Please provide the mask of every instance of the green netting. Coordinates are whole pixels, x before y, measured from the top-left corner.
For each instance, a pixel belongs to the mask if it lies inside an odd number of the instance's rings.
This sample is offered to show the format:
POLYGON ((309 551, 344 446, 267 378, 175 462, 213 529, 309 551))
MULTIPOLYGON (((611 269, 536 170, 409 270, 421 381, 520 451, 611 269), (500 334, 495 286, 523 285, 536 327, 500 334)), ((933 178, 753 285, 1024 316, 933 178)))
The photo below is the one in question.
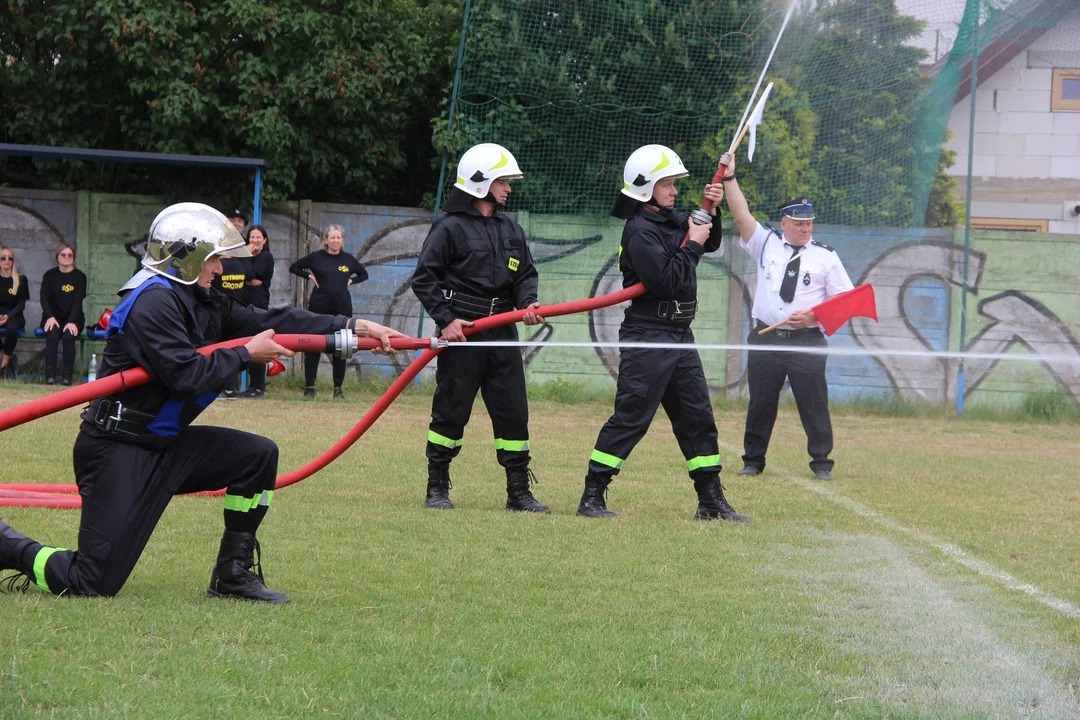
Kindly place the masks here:
MULTIPOLYGON (((1050 111, 1051 68, 1080 68, 1080 3, 1075 0, 799 0, 765 80, 775 84, 760 131, 755 162, 747 163, 745 143, 738 156, 740 184, 758 218, 774 218, 778 204, 804 194, 816 201, 815 237, 835 247, 853 280, 875 284, 880 323, 850 324, 831 343, 897 351, 1002 348, 1022 337, 1025 345, 1069 354, 1077 315, 1073 290, 1058 291, 1023 270, 1032 243, 967 233, 965 198, 972 197, 984 217, 1031 217, 1056 204, 1059 232, 1068 232, 1059 208, 1073 196, 1053 183, 1078 183, 1071 159, 1032 135, 1056 127, 1063 148, 1077 140, 1069 118, 1050 111), (1017 208, 1017 178, 1042 178, 1035 207, 1017 208), (1035 141, 1044 147, 1036 161, 1024 145, 1035 141), (972 70, 982 84, 972 103, 972 70)), ((694 208, 720 154, 731 142, 788 7, 785 2, 760 0, 470 0, 451 115, 436 135, 449 160, 442 187, 448 189, 457 156, 475 142, 498 142, 513 150, 524 172, 508 202, 529 235, 541 275, 541 300, 555 302, 605 294, 622 287, 616 261, 622 222, 608 216, 627 156, 641 144, 660 143, 676 148, 693 175, 680 183, 680 207, 694 208)), ((996 387, 1038 387, 1021 366, 991 373, 991 365, 962 367, 952 362, 882 357, 873 360, 833 358, 829 373, 834 397, 891 392, 914 398, 955 398, 975 387, 990 397, 996 387)), ((699 308, 693 331, 701 343, 740 343, 749 331, 756 264, 730 240, 699 264, 699 308)), ((539 353, 528 365, 532 379, 614 377, 618 351, 599 348, 539 353)), ((616 342, 622 311, 611 307, 536 331, 540 340, 616 342)), ((703 354, 706 375, 714 391, 743 391, 745 354, 720 350, 703 354)), ((1068 372, 1048 381, 1075 387, 1068 372)))
MULTIPOLYGON (((454 105, 453 131, 443 137, 451 159, 474 142, 498 142, 512 149, 526 173, 508 208, 539 213, 602 215, 610 208, 624 159, 638 146, 656 141, 677 149, 693 174, 685 186, 691 200, 711 174, 720 151, 729 145, 778 30, 786 3, 755 0, 474 0, 469 3, 461 74, 454 105)), ((775 83, 753 166, 741 161, 740 181, 754 209, 767 210, 803 192, 817 200, 821 223, 870 226, 917 227, 956 223, 946 176, 937 174, 948 119, 977 35, 983 48, 1018 24, 1058 23, 1063 3, 1036 0, 805 0, 798 4, 766 79, 775 83)))

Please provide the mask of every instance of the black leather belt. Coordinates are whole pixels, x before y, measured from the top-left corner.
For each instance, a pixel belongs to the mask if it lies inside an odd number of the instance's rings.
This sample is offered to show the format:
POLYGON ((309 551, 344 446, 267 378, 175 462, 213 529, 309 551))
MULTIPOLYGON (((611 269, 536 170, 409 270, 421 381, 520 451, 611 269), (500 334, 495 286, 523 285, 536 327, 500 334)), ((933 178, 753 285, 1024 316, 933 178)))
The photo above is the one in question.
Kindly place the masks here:
POLYGON ((134 435, 145 435, 150 434, 146 427, 154 420, 155 416, 125 407, 118 401, 111 401, 103 398, 99 398, 91 403, 80 417, 103 432, 115 434, 134 435))
POLYGON ((459 291, 444 290, 444 295, 456 315, 465 319, 479 318, 511 311, 516 309, 511 301, 500 298, 488 298, 468 295, 459 291))
POLYGON ((688 323, 693 320, 696 314, 697 301, 657 300, 636 300, 631 303, 631 311, 640 317, 657 317, 675 323, 688 323))
MULTIPOLYGON (((820 336, 822 333, 821 328, 811 327, 810 328, 794 329, 776 329, 772 330, 763 337, 771 334, 777 337, 784 338, 796 338, 803 337, 820 336)), ((769 326, 758 319, 755 326, 755 332, 766 328, 769 326)))

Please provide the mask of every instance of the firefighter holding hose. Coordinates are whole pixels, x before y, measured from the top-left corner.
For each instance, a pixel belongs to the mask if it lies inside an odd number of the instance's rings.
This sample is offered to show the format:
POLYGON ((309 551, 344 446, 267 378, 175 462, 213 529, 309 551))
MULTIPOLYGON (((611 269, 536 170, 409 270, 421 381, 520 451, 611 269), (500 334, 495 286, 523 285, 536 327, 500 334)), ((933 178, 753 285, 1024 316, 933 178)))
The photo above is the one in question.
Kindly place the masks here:
MULTIPOLYGON (((625 288, 642 282, 647 292, 632 300, 625 313, 619 337, 621 343, 693 344, 695 338, 690 327, 697 311, 697 266, 703 254, 719 249, 723 234, 714 209, 694 223, 687 213, 675 210, 676 180, 689 175, 678 154, 663 145, 647 145, 636 150, 625 163, 622 186, 611 214, 625 220, 618 260, 625 288)), ((638 442, 644 437, 659 406, 664 405, 699 499, 694 519, 748 521, 748 517, 735 511, 727 501, 719 481, 721 468, 716 425, 701 361, 696 348, 683 350, 622 348, 614 412, 602 428, 592 452, 577 515, 593 518, 615 517, 606 505, 606 489, 638 442)), ((723 198, 721 183, 705 185, 705 198, 716 204, 723 198)))
POLYGON ((0 571, 13 570, 19 574, 6 580, 5 587, 25 589, 31 581, 55 595, 112 596, 121 590, 173 495, 225 489, 224 531, 207 596, 276 603, 289 602, 286 594, 266 588, 255 557, 260 548, 255 534, 270 505, 277 475, 278 447, 269 439, 236 429, 189 425, 218 395, 228 380, 250 365, 294 354, 274 341, 274 333, 325 334, 345 329, 380 340, 383 352, 392 352, 389 340, 401 333, 365 320, 316 314, 290 307, 266 310, 242 305, 210 288, 221 271, 221 258, 251 256, 243 238, 223 214, 204 204, 182 203, 164 209, 152 223, 142 268, 120 291, 123 300, 112 313, 99 373, 102 378, 139 366, 150 373, 151 383, 94 400, 85 411, 73 452, 75 476, 83 503, 77 551, 43 545, 21 534, 0 520, 0 571), (246 345, 202 355, 195 350, 210 343, 253 335, 246 345))

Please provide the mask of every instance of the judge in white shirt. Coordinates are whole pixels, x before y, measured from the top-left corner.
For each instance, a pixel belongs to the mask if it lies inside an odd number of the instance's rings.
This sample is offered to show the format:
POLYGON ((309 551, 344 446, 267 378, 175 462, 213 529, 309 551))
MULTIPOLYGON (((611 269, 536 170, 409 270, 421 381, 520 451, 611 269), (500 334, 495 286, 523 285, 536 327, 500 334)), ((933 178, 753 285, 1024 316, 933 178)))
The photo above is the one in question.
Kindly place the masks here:
MULTIPOLYGON (((808 197, 800 197, 779 207, 780 233, 756 221, 734 175, 734 158, 725 156, 729 174, 723 180, 725 197, 740 236, 740 245, 752 257, 757 273, 752 313, 753 325, 747 343, 766 347, 779 345, 821 347, 828 345, 812 308, 830 297, 854 288, 834 248, 812 239, 814 208, 808 197), (759 329, 787 320, 777 329, 759 336, 759 329)), ((833 441, 826 376, 827 356, 822 354, 752 350, 748 359, 748 382, 750 399, 744 436, 744 466, 738 475, 753 476, 762 473, 784 382, 789 381, 808 441, 809 465, 817 480, 832 480, 833 461, 830 457, 833 441)))

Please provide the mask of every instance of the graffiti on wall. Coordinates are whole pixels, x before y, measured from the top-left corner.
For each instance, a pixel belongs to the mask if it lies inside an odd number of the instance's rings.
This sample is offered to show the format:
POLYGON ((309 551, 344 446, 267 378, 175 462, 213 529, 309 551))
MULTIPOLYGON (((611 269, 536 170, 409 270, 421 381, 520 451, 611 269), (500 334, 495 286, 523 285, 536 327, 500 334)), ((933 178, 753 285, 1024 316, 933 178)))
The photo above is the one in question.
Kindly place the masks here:
MULTIPOLYGON (((859 282, 874 284, 880 322, 875 323, 867 318, 855 318, 851 324, 852 335, 860 346, 883 352, 875 358, 887 374, 894 389, 903 399, 935 401, 956 399, 958 371, 957 361, 939 358, 890 355, 889 351, 944 350, 948 347, 932 341, 931 334, 914 322, 904 303, 913 284, 927 279, 941 283, 947 294, 950 287, 960 288, 963 283, 964 254, 961 246, 929 243, 891 248, 874 260, 859 282)), ((1032 354, 1062 357, 1062 361, 1046 363, 1050 375, 1075 398, 1080 400, 1080 345, 1068 326, 1047 307, 1022 291, 1013 289, 1000 292, 978 301, 976 313, 991 322, 966 342, 964 350, 971 353, 992 354, 1005 353, 1017 344, 1026 347, 1032 354)), ((965 362, 965 397, 972 396, 1001 360, 972 359, 965 362)), ((982 289, 987 253, 971 252, 966 266, 969 292, 976 295, 982 289)), ((939 319, 947 321, 949 316, 939 314, 939 319)))
MULTIPOLYGON (((945 232, 893 231, 821 227, 815 230, 835 245, 855 282, 871 282, 876 290, 880 322, 857 318, 829 341, 835 347, 857 347, 880 353, 872 357, 834 357, 829 361, 830 385, 834 397, 889 394, 934 402, 954 400, 957 392, 957 361, 894 352, 957 350, 961 287, 966 283, 969 294, 965 350, 978 353, 1036 354, 1063 358, 1042 364, 973 359, 965 362, 965 397, 1059 387, 1080 402, 1080 309, 1069 291, 1046 286, 1040 274, 1020 275, 1013 257, 1037 257, 1041 246, 1028 234, 983 240, 976 234, 975 250, 968 255, 945 232), (1027 384, 1010 380, 1020 374, 1027 384)), ((407 334, 429 336, 437 331, 409 289, 409 279, 432 220, 428 210, 296 203, 268 211, 264 217, 275 259, 273 303, 303 303, 304 282, 287 271, 296 257, 318 248, 322 229, 333 223, 345 227, 346 247, 368 267, 371 280, 352 288, 355 314, 391 325, 407 334)), ((97 297, 106 298, 136 269, 144 247, 146 228, 140 216, 157 212, 151 201, 139 212, 125 212, 121 198, 112 211, 105 201, 93 202, 89 236, 75 238, 76 196, 72 193, 14 193, 0 191, 0 243, 13 246, 33 291, 27 326, 34 327, 40 320, 37 292, 42 274, 53 265, 52 251, 62 239, 76 245, 97 297), (83 260, 91 254, 95 261, 87 268, 83 260)), ((550 303, 606 294, 622 287, 615 261, 618 230, 606 222, 535 215, 527 221, 534 258, 540 270, 542 299, 550 303)), ((755 281, 753 264, 742 258, 737 243, 726 242, 719 252, 706 257, 699 268, 700 286, 710 299, 694 326, 699 343, 734 344, 743 342, 750 326, 751 289, 755 281)), ((619 366, 617 349, 600 348, 574 353, 569 348, 523 348, 531 378, 543 382, 559 375, 610 386, 619 366)), ((580 317, 556 318, 532 329, 519 326, 523 339, 615 343, 624 307, 614 306, 580 317)), ((745 390, 745 354, 722 359, 710 352, 703 357, 712 390, 738 394, 745 390)), ((404 355, 388 358, 361 354, 353 362, 385 373, 399 370, 412 359, 404 355)), ((1061 259, 1062 244, 1046 243, 1047 263, 1065 273, 1080 273, 1080 258, 1061 259)), ((1080 278, 1064 278, 1061 288, 1074 287, 1080 278)))

